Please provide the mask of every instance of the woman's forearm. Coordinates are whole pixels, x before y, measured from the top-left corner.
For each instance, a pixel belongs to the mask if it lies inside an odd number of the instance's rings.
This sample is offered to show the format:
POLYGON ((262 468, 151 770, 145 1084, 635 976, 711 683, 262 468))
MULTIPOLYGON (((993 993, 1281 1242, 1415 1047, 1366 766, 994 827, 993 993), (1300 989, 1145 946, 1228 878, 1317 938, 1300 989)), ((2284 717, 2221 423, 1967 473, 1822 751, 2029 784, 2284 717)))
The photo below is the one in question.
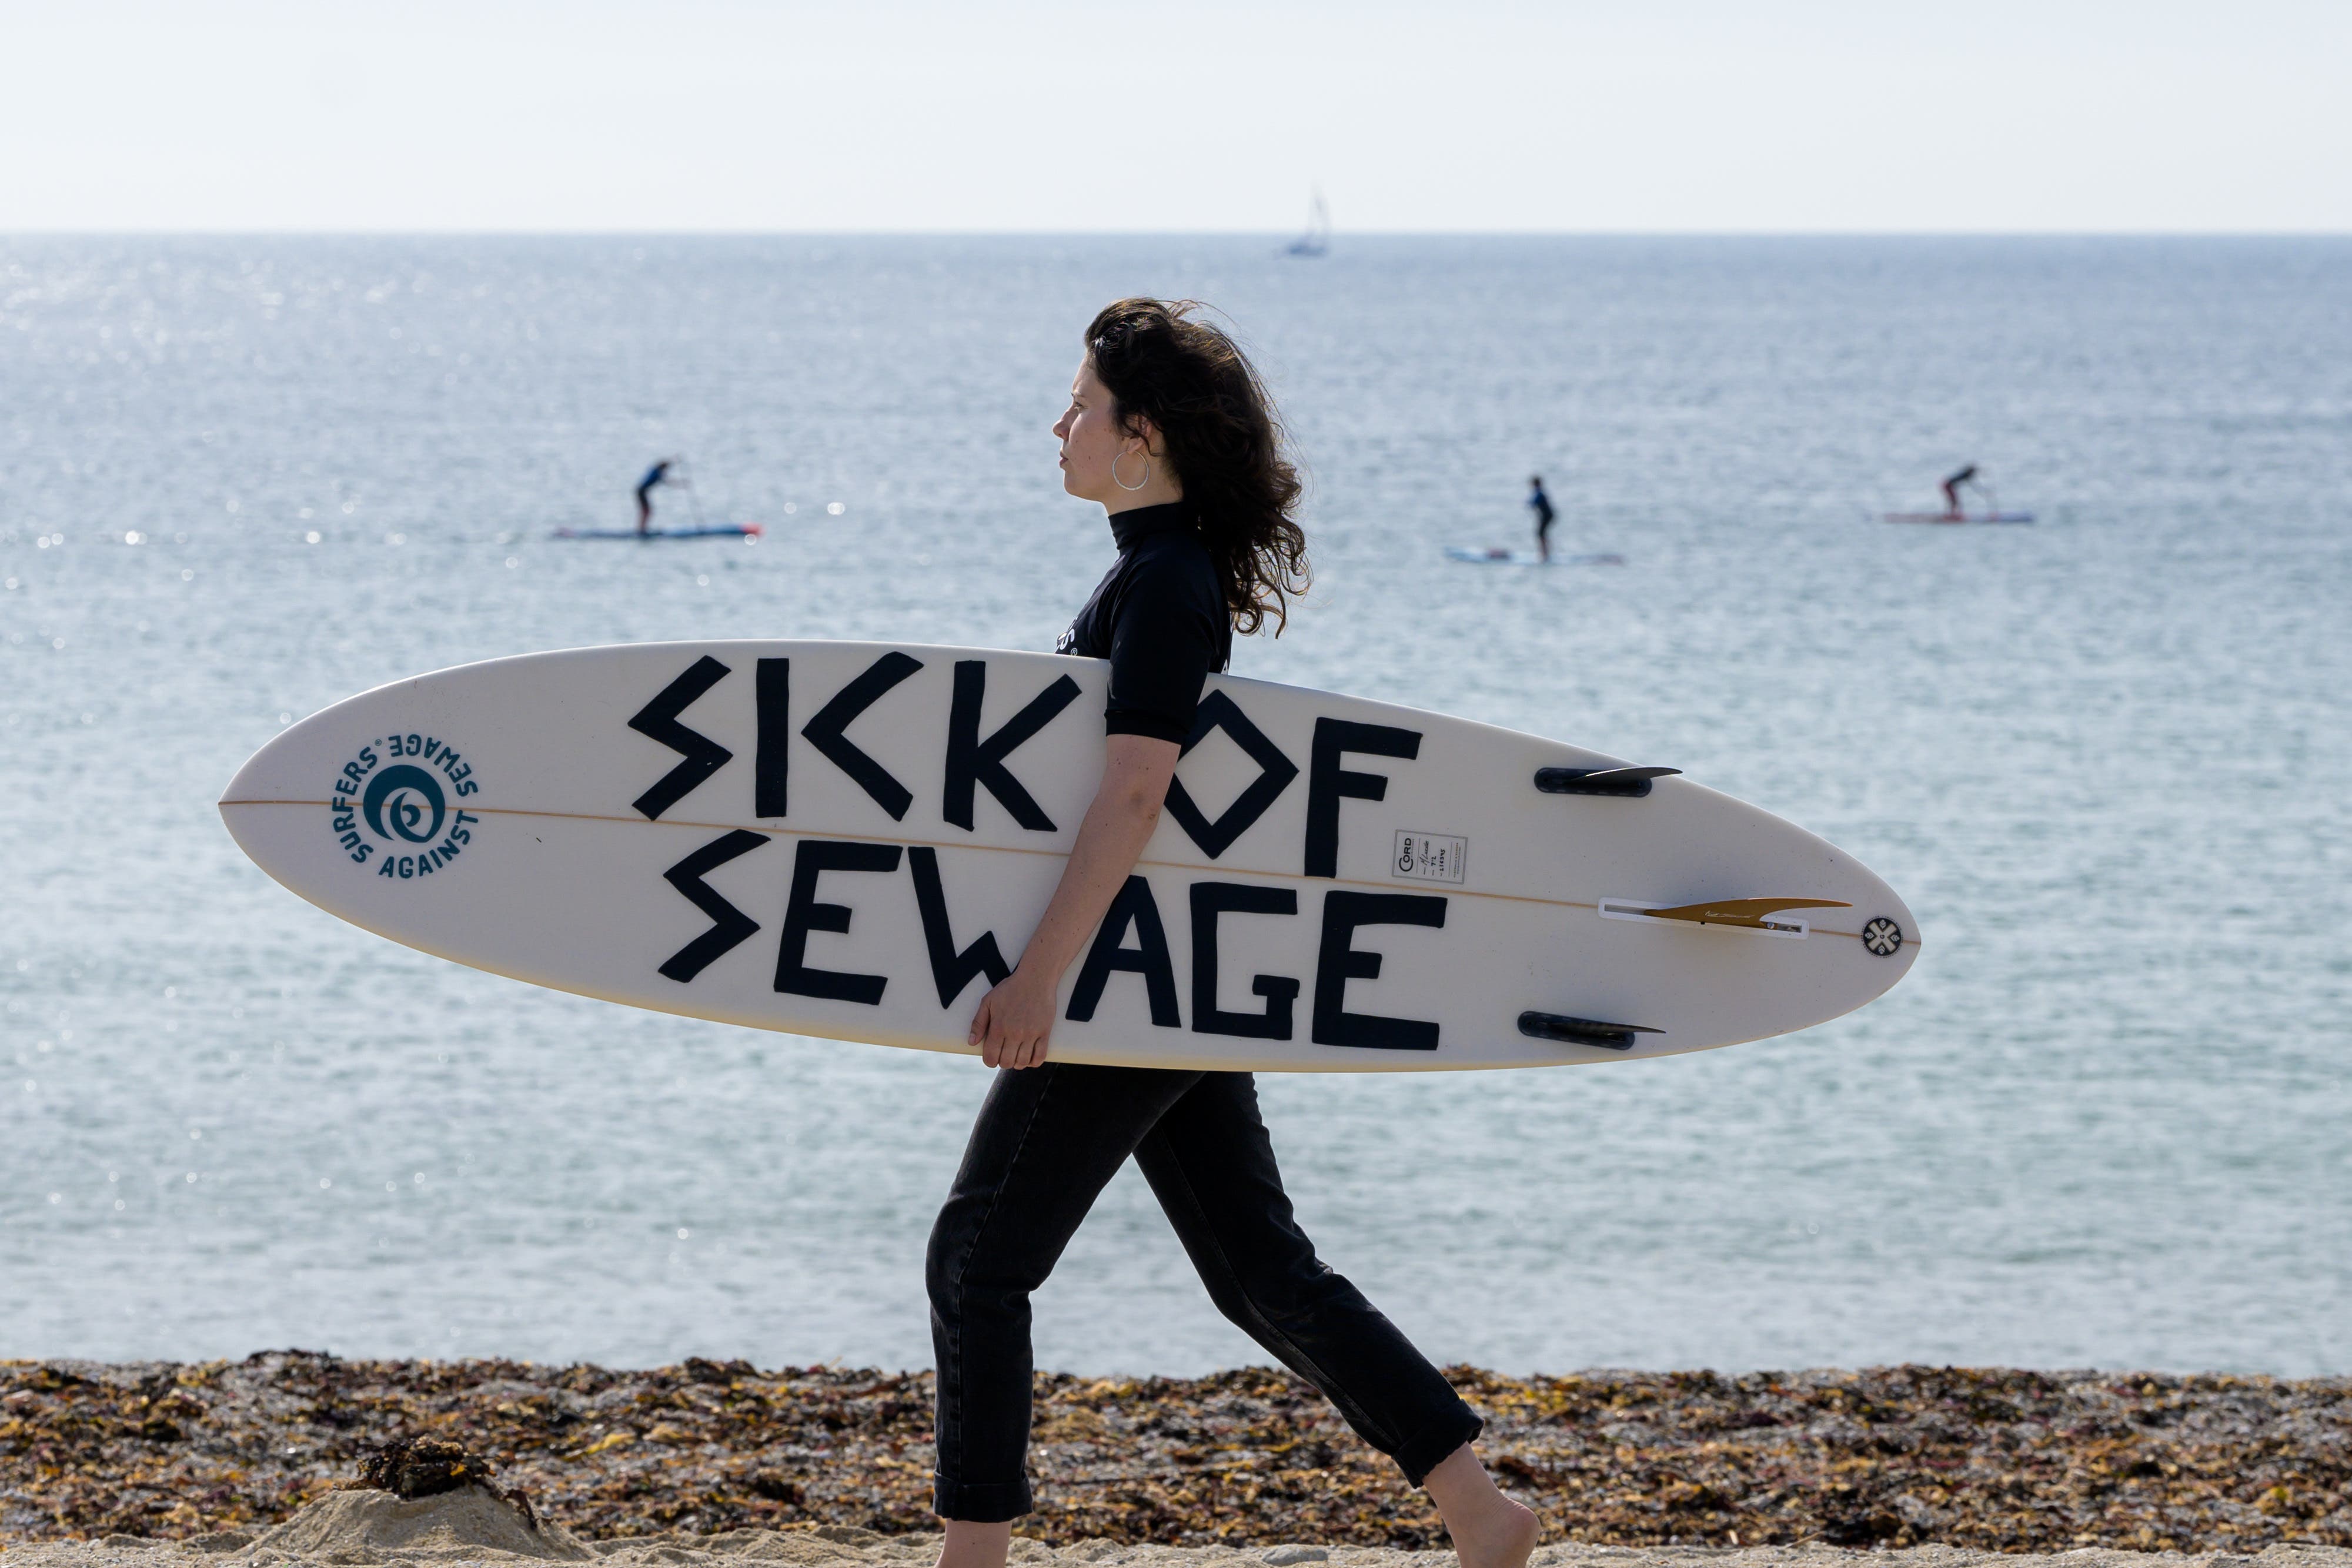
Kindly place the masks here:
POLYGON ((1082 823, 1071 854, 1047 909, 1015 966, 1055 986, 1103 917, 1130 873, 1158 824, 1179 748, 1170 743, 1139 737, 1112 736, 1103 779, 1082 823))
POLYGON ((1106 913, 1136 863, 1157 824, 1181 750, 1174 743, 1129 734, 1109 737, 1103 777, 1051 901, 1013 974, 983 998, 967 1036, 989 1065, 1022 1069, 1043 1062, 1052 1030, 1060 977, 1106 913))

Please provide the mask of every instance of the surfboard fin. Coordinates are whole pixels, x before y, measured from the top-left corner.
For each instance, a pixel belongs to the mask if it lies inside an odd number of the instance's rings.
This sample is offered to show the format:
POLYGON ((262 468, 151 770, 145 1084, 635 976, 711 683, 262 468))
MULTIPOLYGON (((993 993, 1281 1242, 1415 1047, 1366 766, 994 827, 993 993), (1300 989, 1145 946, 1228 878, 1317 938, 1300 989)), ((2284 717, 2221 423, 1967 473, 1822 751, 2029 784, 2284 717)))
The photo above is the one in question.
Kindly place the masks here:
POLYGON ((1636 1035, 1664 1031, 1643 1026, 1615 1023, 1532 1010, 1521 1012, 1517 1022, 1520 1032, 1530 1037, 1627 1051, 1636 1043, 1636 1035))
POLYGON ((1852 904, 1840 901, 1813 898, 1781 897, 1719 900, 1664 908, 1642 910, 1637 913, 1649 918, 1684 921, 1700 925, 1721 925, 1790 932, 1798 928, 1767 917, 1780 911, 1803 908, 1850 908, 1852 904))
POLYGON ((1535 787, 1541 792, 1552 794, 1643 798, 1650 794, 1654 779, 1679 774, 1681 769, 1664 767, 1621 767, 1600 769, 1560 768, 1540 768, 1534 775, 1535 787))

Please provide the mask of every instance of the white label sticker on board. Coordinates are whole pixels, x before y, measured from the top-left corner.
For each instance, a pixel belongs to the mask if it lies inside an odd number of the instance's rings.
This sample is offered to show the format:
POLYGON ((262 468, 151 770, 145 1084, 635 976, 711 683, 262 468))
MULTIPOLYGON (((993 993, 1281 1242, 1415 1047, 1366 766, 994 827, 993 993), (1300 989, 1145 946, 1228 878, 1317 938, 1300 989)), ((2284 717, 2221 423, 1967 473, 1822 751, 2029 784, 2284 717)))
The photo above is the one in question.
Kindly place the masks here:
POLYGON ((1395 878, 1462 885, 1465 877, 1467 841, 1465 837, 1426 833, 1414 831, 1399 831, 1395 835, 1395 851, 1391 862, 1391 875, 1395 878))

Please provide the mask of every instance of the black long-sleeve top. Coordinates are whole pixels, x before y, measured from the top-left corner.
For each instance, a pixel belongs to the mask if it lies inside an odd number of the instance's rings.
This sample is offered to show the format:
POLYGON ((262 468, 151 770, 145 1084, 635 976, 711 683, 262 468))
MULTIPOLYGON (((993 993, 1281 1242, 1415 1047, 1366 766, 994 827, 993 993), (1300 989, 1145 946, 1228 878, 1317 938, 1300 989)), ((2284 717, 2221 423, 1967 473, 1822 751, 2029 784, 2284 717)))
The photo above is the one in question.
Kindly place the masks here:
POLYGON ((1233 632, 1216 568, 1184 503, 1173 503, 1127 510, 1109 517, 1118 556, 1055 647, 1057 653, 1108 660, 1111 669, 1106 716, 1106 733, 1146 735, 1181 745, 1190 736, 1204 677, 1227 666, 1233 632))

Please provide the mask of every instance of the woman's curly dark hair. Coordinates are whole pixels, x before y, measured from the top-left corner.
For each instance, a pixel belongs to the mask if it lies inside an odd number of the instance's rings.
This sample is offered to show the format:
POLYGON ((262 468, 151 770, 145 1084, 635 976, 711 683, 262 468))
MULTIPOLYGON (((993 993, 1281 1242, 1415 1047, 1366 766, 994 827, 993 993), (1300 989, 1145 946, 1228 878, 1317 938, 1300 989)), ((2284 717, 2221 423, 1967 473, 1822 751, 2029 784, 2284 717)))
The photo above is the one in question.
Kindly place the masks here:
POLYGON ((1199 303, 1136 298, 1118 300, 1101 310, 1086 331, 1087 355, 1097 375, 1115 399, 1120 425, 1133 434, 1139 416, 1156 425, 1189 509, 1217 568, 1234 628, 1244 635, 1259 631, 1271 612, 1277 636, 1286 624, 1288 596, 1304 591, 1310 581, 1305 534, 1292 516, 1304 490, 1297 471, 1284 453, 1285 434, 1260 379, 1238 347, 1221 329, 1195 318, 1199 303))

